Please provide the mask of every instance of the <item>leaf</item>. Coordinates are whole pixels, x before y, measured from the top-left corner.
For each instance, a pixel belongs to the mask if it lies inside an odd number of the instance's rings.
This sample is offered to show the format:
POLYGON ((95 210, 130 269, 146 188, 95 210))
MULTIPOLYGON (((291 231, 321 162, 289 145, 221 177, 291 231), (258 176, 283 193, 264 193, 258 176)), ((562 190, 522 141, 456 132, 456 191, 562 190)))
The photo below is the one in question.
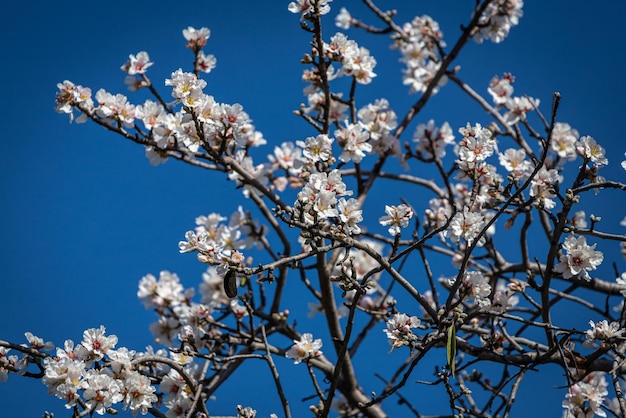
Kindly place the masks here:
POLYGON ((449 368, 452 376, 454 376, 455 370, 456 345, 456 331, 454 323, 448 328, 447 351, 447 359, 449 368))
POLYGON ((224 279, 224 289, 226 294, 229 298, 233 298, 237 296, 237 286, 236 277, 234 273, 230 270, 225 274, 224 279))

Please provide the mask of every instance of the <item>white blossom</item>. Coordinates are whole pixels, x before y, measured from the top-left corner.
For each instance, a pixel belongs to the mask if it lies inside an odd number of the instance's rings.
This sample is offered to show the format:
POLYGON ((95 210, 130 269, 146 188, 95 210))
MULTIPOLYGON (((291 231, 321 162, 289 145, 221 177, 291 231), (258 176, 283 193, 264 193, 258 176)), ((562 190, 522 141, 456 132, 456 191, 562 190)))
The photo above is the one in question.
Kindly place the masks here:
POLYGON ((397 313, 385 323, 387 327, 384 331, 387 336, 389 344, 392 346, 392 350, 400 347, 404 345, 408 345, 417 340, 418 337, 410 329, 420 326, 420 320, 415 316, 409 317, 407 314, 397 313))
POLYGON ((150 59, 148 53, 144 51, 142 51, 135 55, 130 53, 129 60, 121 67, 122 71, 126 71, 129 75, 144 74, 149 67, 153 65, 153 62, 150 62, 150 59))
POLYGON ((361 229, 358 224, 363 220, 362 213, 358 200, 352 198, 348 200, 341 197, 337 203, 337 207, 339 212, 339 217, 344 226, 347 233, 351 235, 361 233, 361 229))
POLYGON ((480 44, 486 39, 496 43, 502 42, 508 35, 511 28, 519 24, 519 20, 523 15, 522 7, 524 6, 523 0, 497 0, 490 3, 481 15, 478 22, 480 30, 474 35, 474 40, 480 44))
POLYGON ((575 144, 579 135, 578 131, 574 129, 567 123, 557 122, 554 127, 552 133, 551 149, 556 152, 558 156, 567 160, 572 160, 576 158, 575 144))
POLYGON ((295 365, 296 364, 309 359, 321 356, 323 352, 319 351, 322 346, 322 339, 317 339, 313 340, 313 336, 309 333, 306 333, 301 336, 300 340, 294 340, 294 345, 284 353, 286 357, 294 360, 295 365))
POLYGON ((430 159, 435 157, 442 158, 446 156, 446 146, 449 145, 454 144, 454 134, 448 122, 444 122, 440 128, 436 126, 434 120, 432 119, 425 124, 419 124, 416 129, 413 135, 413 141, 417 143, 416 149, 417 155, 426 159, 430 159))
MULTIPOLYGON (((462 211, 457 212, 450 223, 449 227, 444 233, 444 235, 450 238, 453 242, 458 243, 462 237, 470 246, 479 234, 485 224, 485 220, 483 214, 479 212, 470 211, 468 207, 464 207, 462 211)), ((482 246, 485 241, 484 234, 477 243, 478 246, 482 246)))
POLYGON ((608 393, 607 389, 608 385, 603 372, 592 372, 585 377, 582 381, 576 383, 569 387, 568 392, 565 396, 566 399, 562 402, 562 406, 566 409, 566 418, 592 418, 596 415, 600 417, 606 417, 607 415, 601 407, 608 393))
POLYGON ((605 152, 604 148, 597 143, 593 137, 589 136, 584 136, 579 139, 575 146, 576 151, 579 155, 583 157, 586 161, 590 161, 598 166, 607 165, 609 160, 605 157, 605 152))
MULTIPOLYGON (((489 306, 489 302, 488 298, 491 292, 491 286, 489 283, 489 278, 478 271, 468 271, 464 273, 459 289, 459 293, 462 298, 468 300, 473 300, 481 306, 485 307, 489 306)), ((450 285, 454 284, 455 278, 449 280, 450 285)))
POLYGON ((335 25, 340 28, 345 30, 349 29, 350 26, 352 21, 352 18, 348 10, 344 7, 343 6, 340 10, 339 14, 336 16, 335 21, 335 25))
POLYGON ((595 251, 596 244, 588 245, 584 236, 575 237, 569 234, 565 239, 562 247, 564 251, 559 258, 559 264, 555 265, 555 270, 563 275, 563 278, 568 279, 577 276, 588 281, 591 280, 588 271, 596 269, 603 261, 603 254, 599 251, 595 251))
POLYGON ((563 178, 556 169, 548 169, 543 165, 532 180, 529 194, 537 199, 537 203, 547 209, 555 208, 556 204, 552 199, 556 197, 555 191, 557 184, 561 182, 563 178))
POLYGON ((492 97, 495 104, 498 105, 504 105, 511 96, 514 90, 512 84, 516 78, 509 73, 504 73, 502 77, 494 76, 490 82, 488 89, 488 91, 492 97))
POLYGON ((390 225, 388 231, 390 235, 395 236, 401 234, 401 228, 407 227, 411 218, 413 217, 413 211, 407 204, 401 204, 397 206, 389 205, 385 205, 385 209, 386 215, 379 218, 379 223, 384 226, 390 225))
MULTIPOLYGON (((291 1, 288 5, 288 10, 293 13, 299 13, 303 16, 308 13, 314 13, 315 9, 311 0, 296 0, 295 2, 291 1)), ((327 14, 330 10, 330 6, 327 4, 333 1, 331 0, 318 0, 318 10, 320 15, 327 14)))
POLYGON ((617 322, 612 322, 610 323, 606 320, 602 320, 596 323, 590 319, 589 324, 591 328, 585 332, 586 339, 583 344, 587 347, 592 347, 595 341, 605 341, 609 342, 615 338, 620 337, 624 334, 625 330, 620 328, 620 324, 617 322))

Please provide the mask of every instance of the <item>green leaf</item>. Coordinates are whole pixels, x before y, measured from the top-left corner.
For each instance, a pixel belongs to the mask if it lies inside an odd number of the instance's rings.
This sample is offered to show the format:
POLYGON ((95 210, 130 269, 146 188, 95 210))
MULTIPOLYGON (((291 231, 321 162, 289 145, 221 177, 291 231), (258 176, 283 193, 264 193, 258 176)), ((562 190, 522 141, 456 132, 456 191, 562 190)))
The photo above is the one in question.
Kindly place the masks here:
POLYGON ((454 323, 448 328, 447 351, 447 359, 449 368, 452 376, 454 376, 455 370, 456 345, 456 329, 454 323))

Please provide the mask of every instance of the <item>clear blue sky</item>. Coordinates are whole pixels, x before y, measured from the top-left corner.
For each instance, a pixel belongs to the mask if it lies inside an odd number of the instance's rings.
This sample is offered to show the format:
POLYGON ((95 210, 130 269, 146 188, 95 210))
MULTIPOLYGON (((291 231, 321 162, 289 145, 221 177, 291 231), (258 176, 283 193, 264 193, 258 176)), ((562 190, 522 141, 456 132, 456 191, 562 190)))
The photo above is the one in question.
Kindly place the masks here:
MULTIPOLYGON (((287 11, 287 1, 209 1, 176 4, 159 0, 90 2, 72 0, 57 2, 24 0, 5 4, 0 32, 3 150, 0 154, 0 224, 3 246, 0 256, 0 339, 23 343, 26 330, 61 345, 67 337, 79 342, 84 329, 103 325, 120 339, 118 345, 140 350, 153 342, 147 325, 156 318, 136 299, 137 282, 143 275, 167 269, 178 273, 187 287, 196 286, 204 269, 192 256, 178 254, 177 244, 198 215, 216 212, 231 213, 242 200, 221 177, 170 161, 154 169, 144 157, 144 150, 91 124, 69 125, 67 116, 54 113, 55 84, 67 79, 92 88, 125 93, 124 75, 119 69, 129 55, 146 49, 155 63, 148 73, 157 86, 177 68, 191 69, 192 54, 184 48, 182 28, 208 26, 212 32, 206 51, 217 56, 217 68, 207 78, 207 91, 220 102, 241 103, 271 144, 301 139, 313 133, 290 112, 303 102, 300 59, 308 48, 308 36, 299 29, 298 18, 287 11)), ((483 94, 491 77, 509 70, 517 77, 515 93, 540 98, 547 115, 553 90, 561 92, 563 99, 558 119, 595 138, 606 148, 613 179, 626 179, 620 166, 626 147, 624 138, 626 43, 623 27, 626 3, 565 0, 548 2, 528 0, 521 23, 503 44, 470 44, 460 57, 461 76, 483 94)), ((378 59, 377 79, 362 90, 363 102, 386 96, 400 116, 416 98, 401 85, 397 52, 389 50, 389 38, 348 31, 378 59)), ((60 400, 47 396, 45 386, 37 381, 10 375, 8 383, 0 384, 0 416, 20 418, 41 416, 46 408, 61 417, 69 416, 60 400)), ((457 38, 460 23, 467 22, 472 1, 392 1, 388 7, 399 8, 399 24, 426 13, 439 21, 449 45, 457 38)), ((449 121, 455 130, 467 122, 489 123, 488 118, 450 83, 426 108, 419 120, 449 121)), ((520 393, 517 403, 528 405, 512 416, 560 416, 563 390, 554 387, 564 382, 557 377, 546 384, 530 376, 531 386, 520 393)), ((237 402, 257 408, 261 417, 279 409, 268 394, 254 395, 254 379, 238 379, 245 392, 220 393, 208 410, 215 414, 233 414, 237 402)), ((620 228, 617 223, 625 214, 623 197, 615 194, 605 215, 607 228, 620 228)), ((344 6, 355 12, 363 9, 361 2, 334 0, 332 17, 344 6)), ((337 31, 328 18, 327 35, 337 31)), ((612 256, 624 272, 624 260, 612 256)), ((294 410, 304 414, 302 407, 294 404, 294 410)))

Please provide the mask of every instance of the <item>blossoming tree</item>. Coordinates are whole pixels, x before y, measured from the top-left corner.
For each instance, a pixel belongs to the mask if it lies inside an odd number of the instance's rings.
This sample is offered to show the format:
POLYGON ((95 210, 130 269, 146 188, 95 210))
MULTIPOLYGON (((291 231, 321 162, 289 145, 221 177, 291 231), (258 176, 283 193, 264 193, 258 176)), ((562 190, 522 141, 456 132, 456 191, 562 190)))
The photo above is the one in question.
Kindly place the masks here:
MULTIPOLYGON (((468 42, 502 42, 522 16, 522 0, 478 0, 450 47, 434 18, 423 15, 401 25, 401 17, 366 0, 377 21, 367 23, 343 8, 331 18, 330 0, 298 0, 287 5, 311 43, 302 60, 306 102, 293 113, 302 120, 303 132, 295 141, 269 144, 240 104, 220 103, 206 91, 205 75, 216 67, 216 58, 204 51, 211 31, 189 27, 182 32, 194 57, 193 68, 175 70, 165 82, 167 94, 147 76, 152 63, 147 51, 135 52, 123 66, 129 91, 148 90, 152 97, 136 105, 125 95, 90 89, 66 80, 58 85, 55 108, 77 122, 93 123, 142 147, 153 166, 171 159, 228 177, 225 186, 240 189, 242 197, 232 213, 202 214, 178 245, 180 253, 192 253, 207 267, 196 289, 184 287, 175 273, 166 271, 141 277, 137 297, 158 316, 151 326, 155 346, 138 353, 101 327, 85 330, 80 342, 69 339, 58 347, 26 331, 26 343, 0 341, 0 381, 14 374, 41 379, 51 394, 63 401, 73 417, 122 412, 160 417, 209 417, 212 397, 246 362, 262 360, 282 409, 275 416, 294 417, 296 405, 305 403, 313 416, 372 417, 422 415, 492 417, 509 415, 527 374, 555 364, 561 371, 565 417, 626 416, 626 404, 620 387, 625 377, 626 273, 596 277, 597 268, 605 263, 602 246, 616 245, 626 252, 626 237, 600 227, 600 213, 588 216, 576 207, 582 199, 599 199, 606 191, 624 192, 626 185, 601 176, 608 161, 602 146, 559 118, 559 93, 548 106, 525 94, 514 95, 514 76, 506 72, 479 89, 469 86, 455 60, 468 42), (332 22, 341 29, 357 28, 370 35, 388 35, 404 66, 402 82, 417 98, 409 109, 393 109, 387 97, 366 104, 357 98, 360 86, 376 82, 376 56, 340 31, 329 35, 332 22), (446 83, 455 85, 486 112, 487 124, 470 121, 462 127, 420 119, 420 112, 446 83), (302 403, 280 371, 287 366, 282 357, 305 369, 307 380, 298 384, 309 396, 302 403), (449 401, 435 406, 418 404, 405 394, 427 384, 439 390, 449 401), (402 201, 371 204, 389 182, 402 183, 407 191, 402 201), (307 330, 298 321, 305 301, 325 326, 307 330), (387 355, 374 363, 361 352, 385 339, 387 355), (562 315, 573 308, 587 313, 586 330, 562 315), (516 243, 504 249, 496 238, 516 243), (387 234, 375 232, 379 224, 387 234)), ((232 405, 238 417, 255 417, 253 406, 232 405)))

